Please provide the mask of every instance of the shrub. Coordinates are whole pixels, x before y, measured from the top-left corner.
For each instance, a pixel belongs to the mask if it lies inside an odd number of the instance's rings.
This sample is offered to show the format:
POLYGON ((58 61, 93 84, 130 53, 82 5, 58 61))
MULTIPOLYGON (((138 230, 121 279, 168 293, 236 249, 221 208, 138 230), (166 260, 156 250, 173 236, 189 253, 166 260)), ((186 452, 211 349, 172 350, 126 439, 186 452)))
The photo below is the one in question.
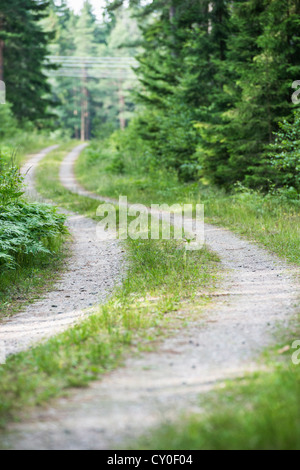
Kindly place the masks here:
POLYGON ((23 192, 22 187, 23 179, 19 172, 18 168, 14 166, 7 167, 0 159, 0 268, 1 272, 12 269, 32 262, 36 256, 48 254, 55 249, 57 242, 61 235, 66 234, 66 229, 64 225, 65 220, 65 216, 58 214, 55 208, 45 204, 35 203, 29 203, 22 199, 23 192))
POLYGON ((275 143, 270 145, 270 151, 269 155, 272 167, 276 170, 274 183, 277 188, 284 188, 287 192, 295 194, 300 192, 300 110, 298 109, 294 114, 294 119, 292 123, 285 121, 280 124, 280 130, 276 135, 275 143))
POLYGON ((9 166, 5 164, 3 160, 6 156, 4 151, 2 149, 0 152, 0 206, 1 210, 8 204, 21 197, 23 193, 22 186, 23 179, 20 174, 19 169, 15 166, 9 166))
POLYGON ((56 213, 56 209, 45 204, 35 203, 28 203, 24 201, 20 201, 14 204, 9 204, 5 208, 1 207, 0 220, 0 270, 14 269, 19 265, 24 265, 32 262, 35 257, 42 254, 49 254, 55 249, 57 238, 67 232, 64 225, 65 217, 56 213))

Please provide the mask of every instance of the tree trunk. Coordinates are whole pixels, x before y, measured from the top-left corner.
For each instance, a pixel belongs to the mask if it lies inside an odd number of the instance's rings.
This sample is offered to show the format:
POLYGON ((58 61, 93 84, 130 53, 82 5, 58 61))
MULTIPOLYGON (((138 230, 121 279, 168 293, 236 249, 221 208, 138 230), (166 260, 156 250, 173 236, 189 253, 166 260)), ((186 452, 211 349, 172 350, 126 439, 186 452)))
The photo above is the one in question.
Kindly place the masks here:
MULTIPOLYGON (((5 44, 3 39, 0 39, 0 81, 4 81, 4 48, 5 44)), ((4 18, 2 14, 0 14, 0 31, 4 31, 4 18)))
POLYGON ((0 40, 0 81, 4 81, 4 41, 2 40, 0 40))
POLYGON ((125 99, 124 94, 122 88, 122 82, 120 82, 119 85, 119 114, 120 126, 121 130, 125 130, 126 125, 126 121, 124 116, 125 108, 125 99))
POLYGON ((82 98, 81 107, 81 141, 84 142, 85 140, 85 104, 83 99, 82 98))
POLYGON ((82 81, 82 87, 81 108, 81 141, 85 141, 88 140, 89 134, 89 124, 88 99, 87 78, 86 74, 86 70, 87 69, 83 68, 82 81))
POLYGON ((172 2, 172 6, 171 4, 169 12, 170 22, 172 22, 174 18, 176 13, 176 9, 174 4, 172 2))
MULTIPOLYGON (((212 21, 210 17, 208 19, 208 34, 211 34, 212 32, 212 21)), ((207 13, 209 14, 213 12, 214 8, 214 6, 212 2, 211 1, 208 5, 208 8, 207 13)))
POLYGON ((171 39, 173 46, 173 51, 172 49, 171 54, 174 58, 175 57, 177 56, 176 51, 176 27, 174 21, 176 13, 176 8, 172 0, 171 3, 171 5, 169 9, 169 15, 171 30, 172 31, 171 36, 172 36, 171 39))

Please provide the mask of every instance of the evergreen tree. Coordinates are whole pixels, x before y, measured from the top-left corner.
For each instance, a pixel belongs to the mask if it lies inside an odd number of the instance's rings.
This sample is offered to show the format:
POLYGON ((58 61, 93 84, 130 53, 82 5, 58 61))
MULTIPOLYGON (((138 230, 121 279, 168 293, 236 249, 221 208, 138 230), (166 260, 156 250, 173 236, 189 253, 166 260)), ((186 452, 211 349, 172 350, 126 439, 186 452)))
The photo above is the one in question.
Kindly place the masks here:
POLYGON ((195 155, 197 140, 196 132, 193 126, 194 110, 184 99, 182 91, 183 87, 181 83, 185 68, 186 43, 187 39, 186 31, 190 30, 201 12, 202 2, 174 0, 167 2, 157 1, 148 6, 143 13, 139 15, 142 19, 146 15, 150 15, 150 19, 141 26, 144 40, 143 44, 144 52, 138 58, 140 65, 138 71, 141 84, 141 89, 137 96, 138 102, 144 107, 145 111, 141 112, 137 125, 140 136, 148 143, 149 152, 159 165, 175 169, 181 178, 186 179, 194 178, 197 173, 198 167, 195 155))
MULTIPOLYGON (((147 158, 176 171, 185 179, 195 178, 199 174, 214 183, 230 188, 237 180, 251 186, 267 189, 274 175, 266 154, 266 146, 274 140, 274 133, 278 128, 278 122, 290 116, 291 110, 291 84, 300 77, 299 0, 186 0, 155 0, 145 5, 137 1, 130 2, 139 5, 138 17, 144 21, 142 25, 144 53, 139 56, 140 65, 138 70, 141 86, 137 98, 140 108, 139 116, 134 125, 136 131, 146 144, 147 158)), ((111 1, 110 8, 119 5, 123 1, 111 1)))
POLYGON ((199 138, 197 146, 197 157, 201 168, 200 175, 210 177, 216 184, 224 184, 227 180, 225 167, 228 159, 228 153, 224 141, 220 136, 224 123, 224 114, 232 105, 231 97, 225 92, 226 88, 231 82, 233 73, 228 70, 225 72, 227 49, 227 42, 230 30, 229 21, 229 2, 224 0, 216 0, 214 1, 202 1, 196 23, 187 34, 187 40, 185 46, 184 74, 181 81, 182 87, 181 100, 193 110, 193 119, 197 123, 193 125, 198 129, 199 138))
POLYGON ((275 135, 275 142, 269 146, 269 159, 270 165, 273 170, 272 179, 272 183, 278 188, 285 188, 288 194, 294 197, 300 194, 300 109, 294 111, 294 117, 293 122, 285 121, 280 124, 280 130, 275 135))
POLYGON ((215 136, 226 145, 226 160, 221 161, 216 157, 216 165, 208 169, 212 180, 224 184, 229 187, 236 181, 241 181, 253 187, 267 188, 271 177, 270 168, 265 157, 265 146, 273 141, 273 132, 277 130, 279 121, 291 114, 291 85, 296 76, 300 76, 299 59, 299 1, 248 0, 235 2, 232 9, 231 23, 232 33, 227 41, 228 51, 224 71, 227 77, 232 76, 225 90, 232 99, 230 110, 223 115, 223 125, 218 129, 211 129, 215 136), (217 178, 216 175, 223 175, 223 181, 217 178))
POLYGON ((0 71, 2 68, 2 76, 6 84, 7 98, 12 105, 13 114, 20 120, 28 120, 40 123, 47 115, 47 109, 51 102, 49 98, 50 88, 44 70, 50 67, 46 63, 47 49, 50 33, 44 32, 40 23, 47 13, 48 2, 44 0, 1 0, 0 11, 0 71))

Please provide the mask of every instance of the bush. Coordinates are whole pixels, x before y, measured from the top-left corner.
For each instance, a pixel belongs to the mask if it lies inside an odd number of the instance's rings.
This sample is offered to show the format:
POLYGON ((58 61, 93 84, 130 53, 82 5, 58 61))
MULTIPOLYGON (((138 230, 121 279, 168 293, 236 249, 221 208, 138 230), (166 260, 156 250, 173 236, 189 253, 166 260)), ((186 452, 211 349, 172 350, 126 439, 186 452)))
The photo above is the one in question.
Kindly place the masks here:
POLYGON ((65 220, 65 216, 56 213, 56 209, 46 204, 34 203, 28 203, 22 199, 23 192, 22 187, 23 179, 19 172, 18 168, 13 166, 9 167, 3 163, 0 158, 0 268, 2 272, 22 266, 32 262, 36 256, 50 254, 55 248, 58 239, 61 235, 66 233, 66 229, 64 225, 65 220))
POLYGON ((270 151, 269 156, 272 167, 276 170, 274 182, 276 188, 284 188, 287 193, 296 194, 300 192, 300 110, 298 109, 294 114, 294 119, 292 123, 285 121, 279 125, 281 129, 276 135, 275 133, 276 139, 274 144, 270 145, 270 151))
POLYGON ((22 187, 22 181, 23 181, 18 168, 14 166, 8 167, 3 161, 4 154, 3 151, 0 151, 0 208, 3 209, 7 204, 11 203, 15 200, 22 196, 23 192, 22 187))
POLYGON ((14 269, 19 265, 24 265, 32 262, 37 255, 48 254, 55 248, 57 239, 60 235, 66 233, 66 229, 64 225, 65 217, 56 213, 55 209, 45 204, 29 203, 22 201, 13 204, 9 204, 5 208, 1 207, 0 220, 0 266, 1 270, 14 269))
POLYGON ((17 121, 16 120, 13 116, 12 114, 10 105, 8 103, 4 106, 0 106, 0 137, 1 139, 5 138, 9 138, 14 136, 18 129, 17 121))

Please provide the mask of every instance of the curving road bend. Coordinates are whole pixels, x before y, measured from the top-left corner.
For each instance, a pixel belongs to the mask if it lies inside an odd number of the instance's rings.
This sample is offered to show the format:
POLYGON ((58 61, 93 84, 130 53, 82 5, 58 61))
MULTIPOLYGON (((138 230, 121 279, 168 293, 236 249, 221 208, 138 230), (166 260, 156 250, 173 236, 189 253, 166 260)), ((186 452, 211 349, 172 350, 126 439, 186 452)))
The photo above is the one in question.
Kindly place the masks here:
MULTIPOLYGON (((299 272, 262 248, 224 229, 206 225, 205 230, 206 244, 219 255, 226 275, 214 298, 214 302, 205 311, 198 322, 190 323, 187 329, 164 341, 156 352, 144 354, 138 358, 128 358, 124 368, 116 370, 93 384, 86 390, 74 391, 68 398, 57 401, 45 410, 33 412, 29 420, 11 428, 12 434, 6 443, 16 449, 114 449, 162 421, 175 419, 180 412, 198 411, 198 396, 229 378, 241 376, 260 367, 258 359, 261 352, 270 345, 275 344, 278 327, 286 329, 297 315, 299 288, 295 274, 299 272)), ((71 191, 98 199, 102 202, 105 198, 90 193, 79 186, 74 176, 73 166, 80 153, 75 151, 64 160, 61 169, 61 182, 71 191)))

